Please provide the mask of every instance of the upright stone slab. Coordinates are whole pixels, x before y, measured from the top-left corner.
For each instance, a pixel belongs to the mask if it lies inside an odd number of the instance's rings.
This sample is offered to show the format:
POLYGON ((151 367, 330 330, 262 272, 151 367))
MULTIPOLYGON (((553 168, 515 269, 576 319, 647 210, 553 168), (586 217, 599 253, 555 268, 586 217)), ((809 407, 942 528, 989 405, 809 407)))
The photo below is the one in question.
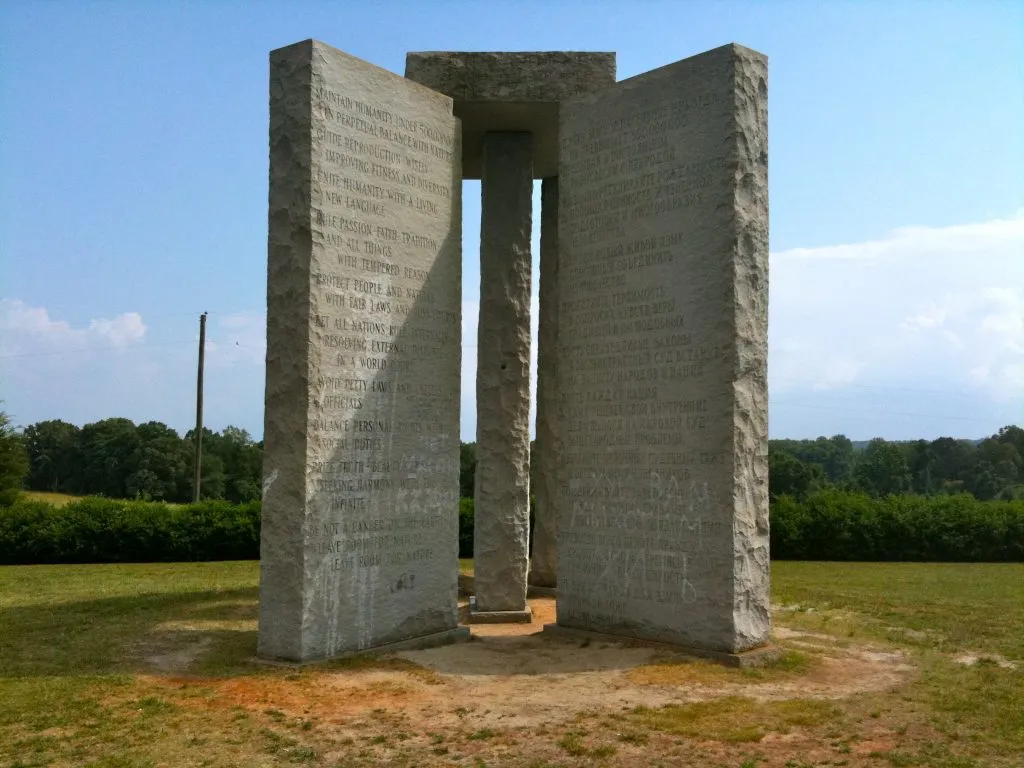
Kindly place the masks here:
POLYGON ((558 478, 561 464, 560 451, 561 434, 557 422, 559 404, 558 373, 558 298, 559 262, 558 229, 558 177, 550 177, 542 181, 539 274, 536 430, 533 461, 536 469, 533 481, 535 504, 532 534, 532 546, 528 584, 549 590, 556 587, 556 572, 558 492, 558 478))
POLYGON ((734 653, 766 644, 770 630, 767 469, 767 311, 768 289, 767 64, 764 55, 730 44, 563 103, 560 141, 561 255, 560 349, 565 498, 559 539, 557 625, 670 642, 705 650, 734 653))
POLYGON ((272 52, 270 64, 270 166, 266 402, 258 655, 264 658, 304 662, 413 639, 433 642, 457 631, 457 526, 461 331, 460 230, 461 217, 460 134, 451 99, 315 41, 306 41, 272 52))
MULTIPOLYGON (((522 613, 526 611, 529 526, 530 294, 531 290, 532 136, 528 133, 494 133, 486 134, 483 150, 480 288, 480 308, 478 329, 477 426, 474 520, 474 613, 522 613)), ((527 616, 508 616, 509 620, 525 620, 527 616)))

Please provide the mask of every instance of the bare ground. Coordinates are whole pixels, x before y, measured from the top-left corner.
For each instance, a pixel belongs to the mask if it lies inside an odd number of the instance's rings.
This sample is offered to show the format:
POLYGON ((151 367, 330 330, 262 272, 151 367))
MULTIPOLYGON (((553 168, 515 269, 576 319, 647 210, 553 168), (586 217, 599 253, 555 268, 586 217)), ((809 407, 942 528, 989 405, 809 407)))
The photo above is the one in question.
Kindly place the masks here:
MULTIPOLYGON (((254 617, 241 615, 228 621, 207 622, 200 619, 163 625, 136 649, 149 669, 139 682, 207 714, 248 712, 257 717, 271 712, 279 722, 307 723, 332 746, 321 754, 325 765, 451 765, 465 759, 469 765, 575 765, 580 764, 651 765, 650 759, 709 760, 735 756, 736 741, 754 740, 764 765, 797 753, 806 757, 835 750, 798 727, 779 725, 748 739, 743 734, 706 739, 682 739, 637 726, 635 713, 671 705, 718 702, 726 714, 743 701, 746 717, 760 717, 750 706, 773 706, 789 700, 800 706, 896 689, 914 673, 903 653, 876 646, 849 643, 831 636, 778 627, 774 637, 799 663, 749 672, 727 669, 633 642, 576 641, 539 634, 544 624, 554 622, 554 600, 532 599, 533 623, 517 625, 474 625, 472 642, 333 665, 305 668, 299 673, 268 674, 254 667, 253 673, 221 677, 196 676, 194 668, 211 643, 203 632, 255 629, 254 617), (524 739, 531 744, 532 756, 528 761, 520 748, 524 739), (200 688, 202 695, 188 696, 188 688, 200 688)), ((890 748, 893 734, 870 722, 846 760, 873 752, 890 748)))

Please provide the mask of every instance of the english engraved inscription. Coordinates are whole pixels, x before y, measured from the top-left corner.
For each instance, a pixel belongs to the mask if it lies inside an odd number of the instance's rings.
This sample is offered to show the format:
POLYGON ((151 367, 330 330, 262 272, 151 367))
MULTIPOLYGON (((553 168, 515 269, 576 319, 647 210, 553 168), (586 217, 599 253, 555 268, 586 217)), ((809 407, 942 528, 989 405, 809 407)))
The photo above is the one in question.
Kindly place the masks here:
MULTIPOLYGON (((305 434, 301 484, 305 488, 304 509, 269 509, 271 524, 289 526, 298 533, 301 588, 301 649, 280 655, 316 658, 452 629, 457 625, 456 604, 460 362, 461 356, 461 198, 459 130, 450 99, 312 40, 294 47, 296 57, 309 56, 307 125, 309 150, 308 233, 304 239, 291 230, 278 230, 272 209, 271 234, 298 243, 286 258, 308 259, 308 324, 291 342, 308 355, 306 422, 283 432, 295 441, 305 434)), ((277 454, 283 467, 297 443, 287 447, 282 438, 264 473, 273 475, 277 454)), ((272 91, 272 110, 295 92, 292 83, 272 91)), ((272 148, 272 194, 291 182, 276 177, 272 148)), ((300 80, 302 71, 283 61, 279 69, 300 80)), ((275 354, 291 355, 292 350, 268 350, 268 368, 276 364, 275 354)), ((260 631, 273 639, 270 614, 260 631)), ((275 314, 273 285, 267 313, 275 314)))

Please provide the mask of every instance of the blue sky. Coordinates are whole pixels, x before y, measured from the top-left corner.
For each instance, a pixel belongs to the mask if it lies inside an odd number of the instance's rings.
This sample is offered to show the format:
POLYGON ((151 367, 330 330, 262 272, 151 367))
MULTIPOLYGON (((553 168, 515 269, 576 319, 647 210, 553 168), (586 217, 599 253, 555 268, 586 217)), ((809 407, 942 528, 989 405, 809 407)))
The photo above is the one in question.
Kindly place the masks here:
MULTIPOLYGON (((7 2, 0 5, 0 399, 19 425, 57 417, 80 424, 110 416, 162 421, 183 432, 193 422, 197 314, 210 311, 205 423, 216 430, 233 423, 261 435, 266 251, 268 51, 311 36, 399 74, 410 50, 616 50, 621 79, 733 41, 769 55, 771 243, 770 436, 807 437, 842 432, 853 438, 981 437, 1008 423, 1024 423, 1024 4, 1017 2, 766 2, 247 3, 7 2)), ((464 337, 463 438, 472 440, 479 186, 467 182, 464 209, 464 337)))

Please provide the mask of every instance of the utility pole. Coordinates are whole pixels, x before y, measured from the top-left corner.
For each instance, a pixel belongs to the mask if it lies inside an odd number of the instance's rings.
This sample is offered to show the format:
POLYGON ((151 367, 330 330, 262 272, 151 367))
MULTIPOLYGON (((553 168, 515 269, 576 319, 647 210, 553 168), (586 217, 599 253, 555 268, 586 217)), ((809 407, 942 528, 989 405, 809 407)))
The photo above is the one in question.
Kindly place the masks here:
POLYGON ((200 315, 200 325, 198 359, 196 407, 195 450, 194 485, 194 502, 198 503, 200 499, 202 456, 203 404, 203 387, 206 325, 207 313, 205 312, 200 315))

